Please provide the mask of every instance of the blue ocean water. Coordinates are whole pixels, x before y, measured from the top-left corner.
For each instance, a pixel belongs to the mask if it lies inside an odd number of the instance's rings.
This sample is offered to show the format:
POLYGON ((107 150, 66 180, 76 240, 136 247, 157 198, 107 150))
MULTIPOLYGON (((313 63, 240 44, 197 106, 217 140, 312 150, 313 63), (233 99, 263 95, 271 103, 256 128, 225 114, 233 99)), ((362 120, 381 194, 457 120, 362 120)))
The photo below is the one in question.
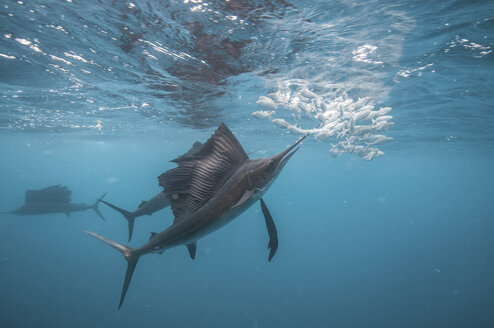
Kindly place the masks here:
MULTIPOLYGON (((279 250, 268 264, 268 237, 259 203, 254 205, 228 225, 198 241, 197 257, 191 260, 185 246, 140 259, 124 304, 117 310, 126 264, 119 253, 82 232, 87 229, 126 244, 127 224, 120 214, 100 204, 105 222, 92 211, 34 216, 0 215, 0 327, 8 327, 358 327, 492 327, 494 320, 494 204, 493 200, 494 119, 494 1, 241 1, 182 0, 178 1, 25 1, 2 1, 0 8, 0 211, 9 211, 23 205, 25 191, 62 183, 72 189, 72 202, 91 204, 106 191, 105 199, 129 211, 161 190, 156 177, 176 165, 168 161, 187 151, 195 141, 205 142, 221 122, 227 123, 251 157, 265 157, 280 152, 306 132, 311 134, 264 197, 278 228, 279 250)), ((174 221, 170 208, 137 219, 131 246, 137 247, 149 240, 149 233, 163 230, 174 221)))

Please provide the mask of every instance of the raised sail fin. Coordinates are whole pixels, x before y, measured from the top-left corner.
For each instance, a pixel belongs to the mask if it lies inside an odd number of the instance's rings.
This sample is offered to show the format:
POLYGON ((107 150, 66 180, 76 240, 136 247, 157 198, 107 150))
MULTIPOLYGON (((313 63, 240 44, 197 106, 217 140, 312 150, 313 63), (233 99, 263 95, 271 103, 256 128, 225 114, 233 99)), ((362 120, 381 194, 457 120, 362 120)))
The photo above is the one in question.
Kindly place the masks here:
POLYGON ((71 191, 65 186, 58 185, 54 185, 38 190, 26 190, 25 195, 25 204, 38 203, 70 203, 71 199, 71 191))
POLYGON ((174 160, 172 161, 176 161, 186 157, 191 156, 198 152, 202 147, 203 145, 201 142, 197 141, 196 141, 190 149, 184 154, 180 156, 174 160))
POLYGON ((160 186, 164 187, 164 191, 170 200, 175 219, 174 223, 181 221, 190 214, 194 212, 218 190, 235 171, 238 167, 248 160, 248 157, 240 144, 231 131, 222 123, 209 140, 198 151, 191 155, 181 156, 171 162, 178 163, 178 167, 167 171, 158 177, 160 186))

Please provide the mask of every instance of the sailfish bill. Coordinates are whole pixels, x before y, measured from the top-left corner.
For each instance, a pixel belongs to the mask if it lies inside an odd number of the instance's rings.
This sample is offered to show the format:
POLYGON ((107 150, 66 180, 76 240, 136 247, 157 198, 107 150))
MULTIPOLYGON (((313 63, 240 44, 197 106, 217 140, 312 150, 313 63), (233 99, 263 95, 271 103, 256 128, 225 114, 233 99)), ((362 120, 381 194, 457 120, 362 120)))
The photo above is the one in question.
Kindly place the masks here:
POLYGON ((191 258, 195 258, 198 240, 222 227, 242 213, 254 203, 260 200, 270 240, 268 246, 270 251, 268 259, 270 262, 278 248, 278 239, 276 227, 270 213, 261 198, 279 174, 288 161, 299 148, 294 148, 308 136, 301 137, 295 144, 279 154, 267 158, 249 159, 243 148, 231 131, 222 123, 210 138, 200 148, 197 152, 181 156, 172 161, 179 166, 160 175, 158 180, 170 202, 174 217, 173 224, 161 232, 152 234, 148 242, 139 248, 131 248, 94 233, 85 231, 90 235, 100 240, 121 252, 128 263, 120 301, 119 308, 122 304, 128 289, 136 265, 140 256, 150 253, 161 253, 167 249, 181 245, 187 246, 191 258))

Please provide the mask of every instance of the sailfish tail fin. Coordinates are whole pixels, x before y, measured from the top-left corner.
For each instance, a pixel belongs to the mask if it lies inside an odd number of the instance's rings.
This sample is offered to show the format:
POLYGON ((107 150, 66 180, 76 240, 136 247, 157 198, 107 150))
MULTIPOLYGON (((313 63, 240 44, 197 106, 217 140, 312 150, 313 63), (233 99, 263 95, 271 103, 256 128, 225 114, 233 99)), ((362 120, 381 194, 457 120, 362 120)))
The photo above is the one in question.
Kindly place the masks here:
POLYGON ((121 244, 110 239, 92 232, 88 231, 82 231, 96 238, 119 251, 123 255, 127 262, 127 268, 123 286, 122 290, 119 304, 118 309, 122 306, 124 300, 134 271, 138 261, 140 257, 140 254, 137 254, 134 248, 121 244))
POLYGON ((127 211, 112 204, 103 200, 101 200, 101 202, 112 208, 120 213, 125 217, 128 222, 129 237, 128 240, 129 241, 131 240, 133 232, 135 217, 132 212, 127 211))
POLYGON ((107 193, 105 192, 101 197, 97 199, 95 203, 91 207, 101 219, 105 220, 104 216, 103 216, 99 210, 99 206, 98 208, 99 203, 103 201, 103 199, 107 193))

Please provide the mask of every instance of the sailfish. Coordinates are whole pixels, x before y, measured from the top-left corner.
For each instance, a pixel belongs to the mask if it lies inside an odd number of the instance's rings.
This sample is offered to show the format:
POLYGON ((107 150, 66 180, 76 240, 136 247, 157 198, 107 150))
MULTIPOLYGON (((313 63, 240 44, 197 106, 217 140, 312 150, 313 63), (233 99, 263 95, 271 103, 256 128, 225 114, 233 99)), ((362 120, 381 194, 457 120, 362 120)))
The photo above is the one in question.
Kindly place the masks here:
POLYGON ((191 259, 195 258, 197 243, 199 239, 217 230, 235 218, 260 199, 270 240, 268 244, 269 253, 268 262, 272 259, 278 249, 278 239, 275 224, 264 202, 261 198, 268 189, 298 148, 294 148, 308 135, 301 138, 293 145, 279 154, 267 158, 249 159, 246 153, 237 139, 223 122, 199 150, 193 154, 181 156, 172 161, 179 165, 159 176, 159 182, 170 201, 172 210, 175 218, 173 224, 162 232, 152 233, 148 242, 139 248, 131 248, 90 231, 83 231, 121 252, 127 261, 127 267, 118 309, 122 306, 137 262, 142 255, 150 253, 159 253, 176 246, 183 245, 187 246, 191 259))
MULTIPOLYGON (((147 215, 151 216, 154 213, 160 210, 169 206, 170 204, 168 197, 164 191, 161 191, 147 201, 143 200, 140 204, 137 209, 132 212, 123 209, 113 204, 103 200, 101 202, 117 211, 122 214, 128 223, 128 241, 130 241, 132 237, 134 228, 135 219, 142 216, 147 215)), ((202 146, 201 142, 196 141, 190 150, 182 156, 186 156, 191 155, 198 151, 202 146)))
POLYGON ((105 219, 99 210, 98 205, 106 194, 104 194, 91 205, 80 203, 76 204, 71 202, 71 190, 65 186, 57 185, 53 185, 51 186, 37 190, 26 190, 25 195, 25 201, 24 205, 12 211, 4 212, 5 213, 24 216, 31 215, 39 215, 57 213, 62 213, 69 217, 72 212, 83 211, 91 209, 102 219, 105 219))

